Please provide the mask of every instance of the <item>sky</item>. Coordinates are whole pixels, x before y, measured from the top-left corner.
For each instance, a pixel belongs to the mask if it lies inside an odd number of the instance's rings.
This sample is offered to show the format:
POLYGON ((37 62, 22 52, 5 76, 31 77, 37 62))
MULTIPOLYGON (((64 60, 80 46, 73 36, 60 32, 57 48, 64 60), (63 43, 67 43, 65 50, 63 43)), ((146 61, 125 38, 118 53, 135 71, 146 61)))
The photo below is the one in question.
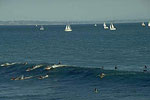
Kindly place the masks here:
POLYGON ((96 21, 115 20, 133 20, 150 19, 150 0, 0 0, 0 21, 9 21, 26 20, 30 20, 37 21, 35 20, 42 21, 96 21))

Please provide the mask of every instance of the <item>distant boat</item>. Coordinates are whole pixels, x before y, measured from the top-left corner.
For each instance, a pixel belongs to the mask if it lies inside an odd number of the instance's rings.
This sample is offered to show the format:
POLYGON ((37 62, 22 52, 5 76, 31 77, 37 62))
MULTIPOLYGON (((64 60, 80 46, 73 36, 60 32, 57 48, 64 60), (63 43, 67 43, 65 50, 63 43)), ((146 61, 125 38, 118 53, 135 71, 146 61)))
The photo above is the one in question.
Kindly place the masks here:
POLYGON ((45 29, 44 28, 42 25, 40 28, 41 31, 45 29))
POLYGON ((110 25, 110 30, 116 30, 116 29, 112 23, 110 25))
POLYGON ((108 29, 108 26, 107 28, 105 21, 103 25, 104 27, 104 29, 108 29))
POLYGON ((94 24, 95 28, 97 25, 98 24, 94 24))
POLYGON ((65 31, 67 32, 71 32, 72 30, 70 25, 66 25, 65 31))
POLYGON ((38 26, 37 24, 36 27, 38 26))
POLYGON ((149 20, 148 25, 150 28, 150 22, 149 20))
POLYGON ((145 23, 143 21, 142 26, 145 27, 145 23))

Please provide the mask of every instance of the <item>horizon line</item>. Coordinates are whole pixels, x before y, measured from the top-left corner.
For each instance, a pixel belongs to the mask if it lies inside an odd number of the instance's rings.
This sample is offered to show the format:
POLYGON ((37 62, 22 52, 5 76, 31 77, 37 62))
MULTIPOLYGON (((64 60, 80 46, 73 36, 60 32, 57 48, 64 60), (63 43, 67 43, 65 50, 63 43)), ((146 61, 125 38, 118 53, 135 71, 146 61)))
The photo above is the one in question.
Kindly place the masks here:
POLYGON ((40 25, 59 25, 74 24, 103 24, 104 22, 111 23, 111 22, 116 23, 136 23, 145 22, 149 22, 150 20, 146 19, 134 20, 129 20, 131 19, 127 20, 114 20, 100 21, 101 20, 97 21, 91 21, 93 20, 89 21, 48 21, 34 20, 21 20, 7 21, 1 21, 0 19, 0 25, 37 25, 35 24, 40 25))

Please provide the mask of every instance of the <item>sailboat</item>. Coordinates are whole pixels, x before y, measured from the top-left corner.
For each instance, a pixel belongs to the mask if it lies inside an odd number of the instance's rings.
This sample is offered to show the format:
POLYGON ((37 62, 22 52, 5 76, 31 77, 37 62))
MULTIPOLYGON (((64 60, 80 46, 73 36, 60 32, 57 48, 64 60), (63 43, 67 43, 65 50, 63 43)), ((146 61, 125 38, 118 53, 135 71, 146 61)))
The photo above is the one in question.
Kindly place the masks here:
POLYGON ((44 30, 44 27, 42 26, 41 25, 40 30, 44 30))
POLYGON ((150 22, 149 20, 148 26, 150 27, 150 22))
POLYGON ((97 25, 98 24, 94 24, 95 28, 97 25))
POLYGON ((145 23, 143 21, 142 26, 145 27, 145 23))
POLYGON ((65 31, 67 32, 71 32, 72 30, 70 25, 66 25, 65 31))
POLYGON ((104 29, 108 29, 108 28, 105 23, 104 21, 103 27, 104 25, 104 29))
POLYGON ((116 29, 112 23, 110 25, 110 30, 116 30, 116 29))

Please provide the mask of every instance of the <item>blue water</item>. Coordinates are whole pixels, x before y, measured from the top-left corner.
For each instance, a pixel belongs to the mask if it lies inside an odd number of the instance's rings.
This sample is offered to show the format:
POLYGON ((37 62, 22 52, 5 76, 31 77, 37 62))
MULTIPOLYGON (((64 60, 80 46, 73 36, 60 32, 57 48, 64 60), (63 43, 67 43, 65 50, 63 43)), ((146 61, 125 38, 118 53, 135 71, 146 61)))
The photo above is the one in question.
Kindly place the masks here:
POLYGON ((150 96, 150 75, 149 71, 150 61, 149 63, 150 55, 150 28, 146 27, 141 27, 141 23, 128 24, 115 24, 117 31, 104 30, 101 24, 96 27, 93 25, 71 25, 73 32, 65 32, 64 30, 65 26, 61 25, 54 25, 44 26, 45 30, 40 32, 39 27, 41 26, 36 27, 31 25, 32 26, 0 26, 0 64, 8 62, 18 62, 18 64, 6 67, 0 67, 0 100, 68 100, 149 100, 150 96), (15 81, 9 79, 12 77, 17 77, 21 75, 28 76, 35 76, 44 75, 48 73, 49 77, 40 81, 37 77, 25 80, 17 80, 15 81), (59 61, 63 64, 69 65, 69 67, 59 68, 54 69, 46 72, 43 68, 54 63, 58 63, 59 61), (44 66, 29 72, 24 71, 28 68, 38 64, 43 64, 44 66), (107 75, 102 79, 98 75, 103 72, 107 75), (143 73, 144 65, 148 66, 147 71, 143 73), (94 88, 98 88, 98 93, 94 93, 94 88), (118 71, 114 70, 114 66, 118 66, 118 71), (28 62, 27 66, 20 63, 28 62), (104 70, 100 69, 104 65, 104 70))

